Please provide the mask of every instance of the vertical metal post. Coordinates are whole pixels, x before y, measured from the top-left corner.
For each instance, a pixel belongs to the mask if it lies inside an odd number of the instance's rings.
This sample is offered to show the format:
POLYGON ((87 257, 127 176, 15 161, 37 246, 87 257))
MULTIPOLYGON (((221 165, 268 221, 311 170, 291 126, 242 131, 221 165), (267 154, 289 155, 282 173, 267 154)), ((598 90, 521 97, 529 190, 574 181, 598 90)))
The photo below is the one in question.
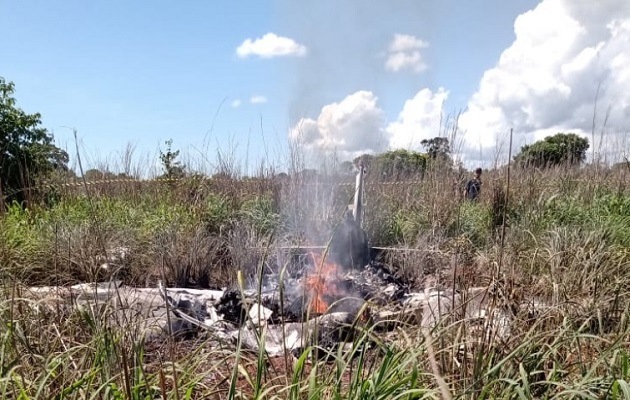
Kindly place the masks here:
POLYGON ((353 216, 356 223, 362 228, 362 219, 363 197, 363 182, 364 166, 360 162, 358 168, 359 170, 356 177, 355 186, 354 202, 353 209, 353 216))

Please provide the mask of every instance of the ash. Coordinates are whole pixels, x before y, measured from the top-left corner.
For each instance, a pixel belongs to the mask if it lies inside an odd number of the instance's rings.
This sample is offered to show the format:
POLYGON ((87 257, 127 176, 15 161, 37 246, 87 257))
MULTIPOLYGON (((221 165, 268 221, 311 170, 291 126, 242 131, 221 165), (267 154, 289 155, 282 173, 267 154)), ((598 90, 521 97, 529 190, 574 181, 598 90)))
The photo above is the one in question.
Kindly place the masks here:
MULTIPOLYGON (((279 282, 279 274, 270 274, 263 276, 262 289, 260 293, 255 289, 243 290, 233 288, 226 290, 215 306, 218 314, 225 320, 242 327, 246 319, 248 309, 257 302, 274 313, 269 323, 295 322, 304 321, 315 314, 307 309, 310 301, 310 294, 304 287, 304 281, 310 272, 299 271, 295 276, 289 276, 285 278, 283 283, 279 282)), ((361 269, 355 269, 345 272, 341 271, 335 284, 340 291, 337 296, 330 298, 330 308, 327 312, 348 312, 355 313, 368 301, 380 305, 399 303, 409 291, 408 285, 394 274, 387 265, 376 261, 372 261, 361 269)))
POLYGON ((402 300, 405 295, 409 292, 409 285, 401 279, 396 276, 385 264, 377 261, 372 261, 361 270, 354 270, 347 273, 344 279, 354 292, 358 293, 364 300, 371 300, 380 304, 385 304, 402 300))

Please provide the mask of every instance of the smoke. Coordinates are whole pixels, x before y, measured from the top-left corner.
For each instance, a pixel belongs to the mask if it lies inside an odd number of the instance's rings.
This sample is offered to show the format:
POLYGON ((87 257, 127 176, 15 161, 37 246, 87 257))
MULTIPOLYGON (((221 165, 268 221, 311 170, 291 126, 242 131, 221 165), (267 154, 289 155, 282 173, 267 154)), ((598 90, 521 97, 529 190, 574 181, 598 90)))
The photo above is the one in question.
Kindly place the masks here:
MULTIPOLYGON (((411 0, 367 1, 362 0, 297 2, 292 0, 281 0, 277 3, 278 30, 307 47, 309 56, 292 60, 285 75, 289 81, 289 102, 287 110, 291 139, 300 143, 303 150, 336 155, 339 161, 351 160, 360 154, 384 151, 390 146, 387 117, 385 111, 388 92, 401 88, 404 93, 413 93, 419 82, 429 81, 433 73, 424 53, 431 49, 431 42, 424 36, 431 31, 434 18, 428 3, 411 0)), ((303 231, 314 244, 324 244, 331 237, 322 235, 325 230, 318 222, 324 216, 335 223, 341 218, 343 204, 331 204, 331 190, 323 190, 322 195, 311 187, 299 194, 306 209, 295 226, 303 231)), ((409 125, 408 117, 401 115, 394 129, 398 138, 404 136, 403 129, 409 125)))
POLYGON ((427 68, 420 55, 428 43, 419 38, 400 36, 404 49, 396 48, 397 59, 390 62, 391 67, 402 68, 404 73, 397 74, 387 70, 386 63, 392 54, 390 50, 395 33, 404 34, 411 32, 417 34, 429 31, 433 20, 429 6, 422 2, 406 0, 392 0, 385 2, 369 2, 361 0, 350 0, 342 2, 327 0, 308 2, 297 2, 290 0, 282 0, 277 3, 280 23, 298 41, 309 48, 309 56, 296 61, 294 69, 287 75, 292 77, 290 102, 288 114, 292 126, 302 118, 317 115, 323 106, 344 98, 339 93, 351 94, 360 91, 378 93, 390 83, 395 82, 412 86, 418 79, 414 72, 407 74, 407 68, 418 69, 427 68))

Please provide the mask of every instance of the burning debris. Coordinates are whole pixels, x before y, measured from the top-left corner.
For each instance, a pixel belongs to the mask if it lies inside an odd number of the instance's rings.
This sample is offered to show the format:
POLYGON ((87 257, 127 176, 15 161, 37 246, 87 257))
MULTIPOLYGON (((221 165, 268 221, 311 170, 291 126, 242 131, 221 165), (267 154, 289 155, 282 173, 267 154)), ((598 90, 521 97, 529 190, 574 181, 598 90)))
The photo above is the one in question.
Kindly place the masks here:
POLYGON ((495 304, 487 288, 473 288, 463 292, 454 292, 447 290, 410 293, 392 298, 389 304, 378 307, 369 301, 354 297, 336 298, 313 296, 312 300, 303 302, 305 314, 297 317, 291 316, 273 301, 278 297, 262 296, 263 302, 256 302, 254 293, 248 293, 243 297, 237 297, 233 291, 226 291, 222 297, 211 302, 196 302, 185 296, 177 300, 170 294, 166 298, 175 317, 171 326, 172 332, 176 337, 184 339, 201 334, 209 334, 213 337, 234 343, 239 342, 244 349, 257 351, 263 348, 269 356, 281 355, 287 352, 297 355, 306 348, 313 345, 325 351, 332 351, 350 341, 365 327, 382 332, 390 331, 401 324, 408 324, 430 329, 449 326, 455 323, 467 323, 471 343, 480 340, 507 340, 510 335, 510 327, 514 317, 495 304), (217 309, 230 310, 225 301, 237 304, 236 321, 228 321, 217 309), (326 301, 326 310, 321 312, 322 301, 326 301), (272 307, 265 307, 264 302, 272 307))
MULTIPOLYGON (((501 304, 492 287, 472 288, 461 291, 450 289, 409 293, 404 286, 398 286, 380 264, 366 266, 363 270, 346 273, 338 270, 329 273, 328 278, 311 276, 317 270, 312 266, 301 277, 291 281, 293 285, 281 296, 278 290, 259 293, 253 290, 208 290, 169 288, 130 288, 115 282, 99 284, 85 284, 62 288, 52 287, 30 288, 25 296, 38 300, 27 304, 35 304, 45 313, 49 306, 53 311, 61 301, 79 309, 95 310, 96 305, 116 312, 107 312, 108 318, 138 324, 139 331, 146 332, 147 339, 157 339, 160 335, 169 334, 181 341, 203 336, 219 342, 240 343, 243 348, 256 351, 262 348, 271 356, 289 352, 298 353, 312 344, 324 350, 332 350, 350 340, 367 325, 373 331, 385 332, 403 324, 432 329, 465 322, 468 334, 480 337, 491 335, 493 341, 509 339, 514 314, 501 304), (322 282, 338 277, 332 293, 327 290, 320 291, 322 282), (395 289, 383 294, 381 290, 391 285, 395 289), (382 299, 382 303, 375 303, 374 298, 382 299), (326 311, 321 308, 326 302, 326 311)), ((542 303, 515 304, 526 312, 531 309, 538 312, 546 306, 542 303)))
POLYGON ((177 299, 170 295, 164 295, 171 306, 180 327, 188 332, 212 332, 225 340, 238 341, 244 346, 255 351, 263 346, 270 355, 282 354, 287 351, 295 353, 313 344, 330 351, 351 339, 359 327, 369 325, 376 331, 387 331, 403 323, 430 329, 464 321, 469 327, 469 332, 478 332, 475 337, 492 336, 493 340, 506 340, 509 336, 513 314, 499 304, 491 287, 473 288, 464 291, 427 289, 423 292, 410 293, 407 287, 383 263, 371 262, 360 270, 346 271, 337 264, 326 260, 324 255, 312 252, 308 255, 312 262, 301 273, 287 278, 288 286, 280 283, 273 289, 259 293, 254 290, 225 290, 221 297, 209 302, 194 303, 188 295, 177 299))
POLYGON ((298 322, 330 312, 331 308, 340 311, 354 311, 356 304, 362 305, 367 301, 377 304, 383 305, 398 301, 408 291, 408 287, 382 264, 377 262, 371 262, 362 269, 347 271, 335 263, 324 260, 323 255, 312 252, 308 254, 312 262, 304 268, 305 270, 288 277, 284 281, 265 286, 260 294, 255 290, 227 290, 216 306, 218 312, 226 320, 238 325, 242 324, 251 304, 259 302, 265 307, 273 311, 272 322, 298 322), (348 306, 351 302, 354 306, 348 306), (347 310, 343 307, 351 307, 347 310))
MULTIPOLYGON (((293 264, 281 277, 277 274, 269 274, 262 277, 262 282, 256 282, 257 290, 245 290, 241 288, 226 290, 219 300, 210 305, 222 321, 238 331, 240 337, 252 327, 263 327, 270 333, 280 324, 285 327, 294 324, 319 326, 326 321, 369 321, 369 303, 387 304, 400 299, 408 288, 390 272, 384 265, 370 261, 367 237, 361 226, 362 202, 362 185, 363 167, 357 176, 357 189, 353 210, 346 213, 345 219, 333 230, 330 246, 321 254, 314 251, 306 254, 307 261, 297 268, 293 264)), ((181 314, 177 317, 190 322, 191 315, 199 315, 202 320, 208 313, 184 312, 174 303, 173 312, 181 314)), ((302 338, 304 329, 309 332, 309 328, 300 328, 302 338)), ((164 292, 165 300, 170 301, 164 292)))
POLYGON ((286 278, 285 282, 278 282, 272 289, 266 288, 262 291, 237 289, 225 290, 220 298, 210 302, 196 300, 188 294, 173 295, 161 288, 161 292, 174 315, 171 325, 171 332, 181 338, 188 338, 192 333, 215 332, 226 339, 239 340, 253 348, 260 346, 259 340, 264 337, 266 351, 271 353, 273 349, 295 350, 316 342, 321 346, 326 343, 327 348, 352 337, 353 325, 371 322, 372 318, 370 307, 372 303, 381 305, 399 303, 407 289, 384 265, 373 262, 358 270, 345 271, 340 265, 327 260, 324 255, 311 252, 308 256, 311 261, 302 271, 286 278))
POLYGON ((304 285, 309 300, 308 305, 309 311, 318 315, 324 314, 328 309, 331 303, 338 299, 348 296, 348 288, 344 287, 340 279, 341 272, 337 263, 325 261, 323 257, 311 252, 314 263, 314 270, 306 276, 304 285))

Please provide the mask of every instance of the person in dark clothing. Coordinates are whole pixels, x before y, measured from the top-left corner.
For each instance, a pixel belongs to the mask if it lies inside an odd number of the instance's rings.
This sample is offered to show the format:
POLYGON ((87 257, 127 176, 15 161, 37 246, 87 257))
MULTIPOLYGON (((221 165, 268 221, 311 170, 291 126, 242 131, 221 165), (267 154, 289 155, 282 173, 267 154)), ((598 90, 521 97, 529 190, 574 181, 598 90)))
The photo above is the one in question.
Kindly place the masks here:
POLYGON ((480 193, 482 184, 481 179, 482 169, 478 167, 475 171, 473 178, 468 181, 465 188, 464 195, 466 199, 473 201, 477 201, 480 193))

